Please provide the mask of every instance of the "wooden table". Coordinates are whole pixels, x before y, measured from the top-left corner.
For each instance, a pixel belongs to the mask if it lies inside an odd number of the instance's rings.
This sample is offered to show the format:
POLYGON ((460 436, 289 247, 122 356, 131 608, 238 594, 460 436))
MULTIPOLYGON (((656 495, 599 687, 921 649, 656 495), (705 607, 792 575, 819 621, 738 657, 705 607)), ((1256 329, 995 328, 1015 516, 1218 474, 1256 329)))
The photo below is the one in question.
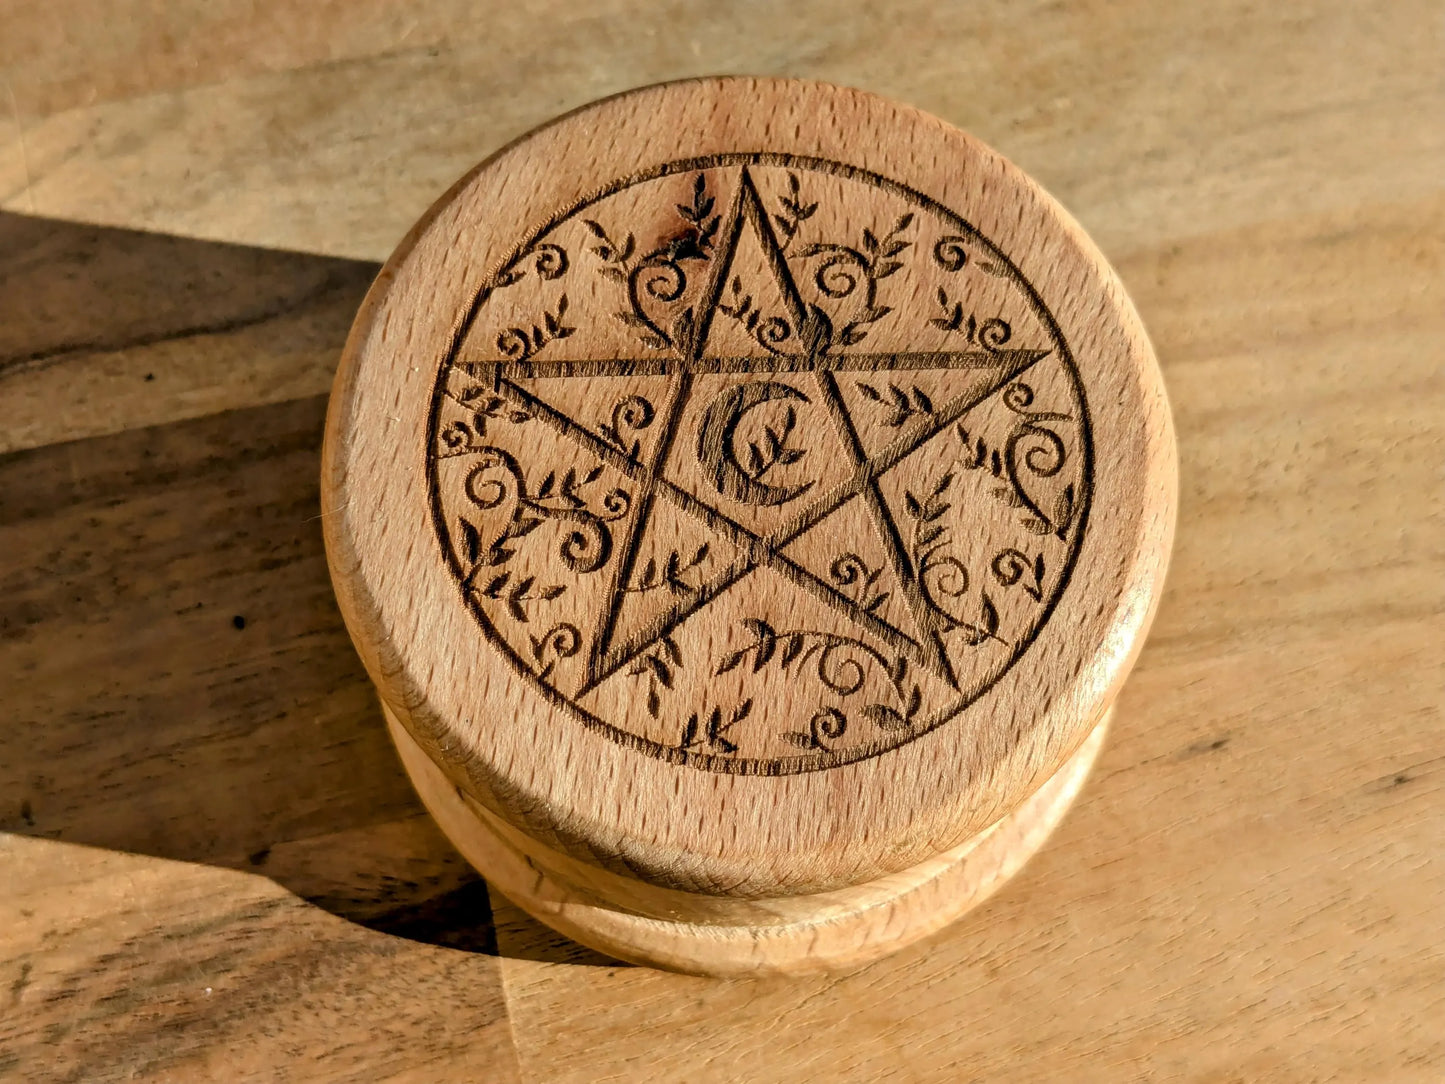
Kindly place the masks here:
POLYGON ((0 1079, 440 1080, 1441 1081, 1445 1066, 1445 242, 1445 21, 1438 3, 1165 5, 713 4, 226 4, 0 4, 0 679, 10 713, 0 750, 0 1079), (1184 472, 1179 535, 1169 592, 1094 779, 1052 843, 997 899, 931 941, 854 975, 805 981, 725 983, 615 965, 563 941, 493 896, 450 850, 412 797, 331 598, 317 523, 317 456, 328 381, 346 328, 377 264, 430 201, 478 157, 563 109, 636 83, 722 70, 817 76, 909 100, 979 134, 1039 178, 1077 214, 1119 268, 1153 334, 1173 396, 1184 472))

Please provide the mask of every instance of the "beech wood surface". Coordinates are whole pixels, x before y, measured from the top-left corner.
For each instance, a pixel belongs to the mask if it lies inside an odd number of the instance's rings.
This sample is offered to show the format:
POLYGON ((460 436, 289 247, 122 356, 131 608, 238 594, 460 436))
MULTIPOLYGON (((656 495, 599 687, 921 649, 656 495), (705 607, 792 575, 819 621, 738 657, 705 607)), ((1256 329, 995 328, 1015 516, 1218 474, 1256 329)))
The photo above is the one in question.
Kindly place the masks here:
POLYGON ((973 1080, 1438 1081, 1445 1070, 1444 868, 1445 420, 1445 135, 1439 10, 1427 3, 1342 4, 1084 7, 747 5, 535 5, 526 10, 414 4, 367 19, 350 5, 173 5, 139 30, 127 19, 150 4, 0 9, 0 438, 0 680, 13 720, 0 737, 0 1073, 14 1079, 973 1080), (1089 786, 1042 853, 982 909, 918 946, 844 978, 718 981, 618 966, 567 941, 494 896, 485 929, 486 893, 414 798, 333 603, 321 547, 316 472, 325 398, 345 334, 376 267, 437 193, 481 154, 565 109, 642 82, 724 70, 777 72, 870 87, 972 131, 1037 178, 1077 216, 1119 271, 1160 355, 1180 437, 1181 521, 1164 602, 1089 786))
POLYGON ((489 886, 550 927, 616 959, 693 974, 733 978, 853 971, 941 929, 990 897, 1031 858, 1064 816, 1089 774, 1108 730, 1105 719, 1052 777, 1003 819, 958 846, 894 874, 827 893, 742 901, 721 897, 687 898, 543 849, 455 786, 388 710, 389 729, 422 800, 452 842, 487 879, 489 886))

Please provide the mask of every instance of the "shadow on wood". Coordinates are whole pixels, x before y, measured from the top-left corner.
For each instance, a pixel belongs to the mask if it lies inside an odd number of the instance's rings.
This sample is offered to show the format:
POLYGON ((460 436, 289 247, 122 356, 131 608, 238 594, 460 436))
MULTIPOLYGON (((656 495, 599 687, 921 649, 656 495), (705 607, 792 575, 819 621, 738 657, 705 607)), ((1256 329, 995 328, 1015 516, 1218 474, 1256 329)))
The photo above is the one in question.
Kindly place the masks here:
MULTIPOLYGON (((374 696, 334 604, 321 544, 317 481, 326 374, 303 396, 270 401, 263 377, 286 364, 265 349, 336 353, 376 265, 0 214, 0 400, 23 405, 28 381, 74 372, 76 409, 113 411, 88 430, 105 434, 33 447, 0 457, 0 685, 6 691, 8 724, 0 734, 0 830, 256 872, 341 917, 413 940, 495 954, 498 949, 485 885, 447 843, 419 805, 391 747, 374 696), (239 335, 245 364, 262 377, 250 407, 203 415, 150 369, 161 346, 185 388, 234 379, 239 335), (83 381, 99 367, 117 389, 88 404, 83 381), (288 333, 258 340, 256 330, 275 323, 288 333)), ((575 959, 569 946, 542 943, 537 958, 575 959)), ((51 418, 22 418, 26 432, 41 432, 51 418)))

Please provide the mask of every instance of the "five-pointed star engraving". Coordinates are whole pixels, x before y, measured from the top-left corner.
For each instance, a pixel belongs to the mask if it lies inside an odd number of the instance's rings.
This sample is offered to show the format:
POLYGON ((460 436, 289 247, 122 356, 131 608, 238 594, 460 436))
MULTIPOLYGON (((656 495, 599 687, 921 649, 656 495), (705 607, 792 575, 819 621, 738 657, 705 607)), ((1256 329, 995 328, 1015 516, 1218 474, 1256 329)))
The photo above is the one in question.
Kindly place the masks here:
POLYGON ((472 375, 489 379, 496 391, 634 482, 634 510, 612 567, 607 599, 591 638, 585 680, 574 695, 583 696, 753 570, 765 566, 955 688, 958 684, 942 639, 955 622, 927 602, 902 538, 879 489, 878 478, 1049 353, 1041 348, 921 353, 832 353, 827 315, 804 302, 748 170, 744 166, 697 307, 693 334, 671 355, 642 359, 457 363, 472 375), (768 534, 760 534, 668 479, 663 474, 697 373, 810 373, 850 463, 850 477, 824 491, 809 490, 796 511, 768 534), (734 545, 736 559, 618 643, 618 615, 655 502, 661 498, 734 545), (857 496, 862 498, 920 636, 916 638, 886 622, 782 552, 785 547, 857 496), (658 416, 658 436, 645 459, 638 461, 545 402, 517 380, 595 375, 668 376, 668 397, 658 416), (836 371, 970 368, 992 375, 935 409, 925 424, 868 456, 840 392, 836 371), (712 323, 744 229, 753 229, 802 351, 743 357, 704 357, 712 323))

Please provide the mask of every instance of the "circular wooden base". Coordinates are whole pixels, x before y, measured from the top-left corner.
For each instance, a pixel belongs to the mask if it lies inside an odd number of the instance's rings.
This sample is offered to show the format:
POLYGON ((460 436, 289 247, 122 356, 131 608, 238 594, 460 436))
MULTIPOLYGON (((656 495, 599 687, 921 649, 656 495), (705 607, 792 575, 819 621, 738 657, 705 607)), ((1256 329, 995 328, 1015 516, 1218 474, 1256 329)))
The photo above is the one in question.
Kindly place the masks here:
POLYGON ((651 966, 699 974, 739 976, 850 969, 867 963, 937 931, 989 897, 1039 849, 1078 793, 1101 747, 1108 721, 1108 714, 1060 770, 1010 814, 961 845, 919 865, 864 884, 824 893, 762 900, 706 896, 655 887, 574 860, 514 830, 455 786, 387 709, 388 727, 411 779, 428 810, 457 849, 501 893, 548 926, 611 957, 651 966))

